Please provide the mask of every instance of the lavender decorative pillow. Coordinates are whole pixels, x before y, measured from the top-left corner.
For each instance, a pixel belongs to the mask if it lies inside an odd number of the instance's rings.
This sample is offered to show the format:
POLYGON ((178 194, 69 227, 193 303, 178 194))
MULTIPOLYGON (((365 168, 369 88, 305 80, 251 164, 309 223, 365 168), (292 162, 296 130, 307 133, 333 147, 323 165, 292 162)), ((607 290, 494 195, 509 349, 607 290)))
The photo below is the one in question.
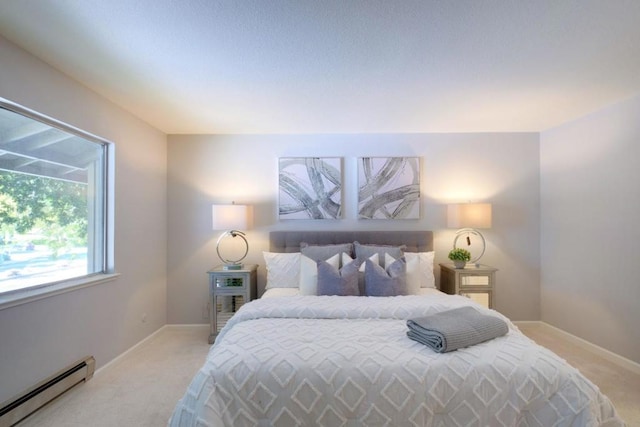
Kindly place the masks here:
MULTIPOLYGON (((299 287, 300 295, 317 295, 317 286, 318 278, 317 261, 321 260, 313 260, 302 254, 300 258, 299 287)), ((340 262, 340 256, 336 254, 325 260, 324 261, 336 269, 339 268, 340 262)))
POLYGON ((359 296, 358 281, 358 265, 354 262, 347 265, 339 270, 328 263, 324 261, 318 261, 317 266, 318 275, 317 284, 317 295, 359 296))
MULTIPOLYGON (((406 263, 406 273, 407 295, 420 295, 421 282, 420 259, 416 256, 409 256, 411 255, 415 255, 415 253, 406 253, 404 256, 406 263)), ((385 265, 392 265, 396 260, 388 254, 385 254, 385 265)))
POLYGON ((365 291, 367 296, 389 296, 408 295, 408 290, 406 274, 406 261, 403 257, 396 260, 384 269, 368 259, 366 260, 365 277, 365 291))

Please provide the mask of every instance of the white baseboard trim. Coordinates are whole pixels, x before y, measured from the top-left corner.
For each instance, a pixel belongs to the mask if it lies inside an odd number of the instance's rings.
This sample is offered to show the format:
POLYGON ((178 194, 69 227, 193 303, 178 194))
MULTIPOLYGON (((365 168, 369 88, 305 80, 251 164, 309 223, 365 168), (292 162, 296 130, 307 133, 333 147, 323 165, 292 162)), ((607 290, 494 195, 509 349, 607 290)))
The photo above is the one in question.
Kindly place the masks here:
POLYGON ((99 368, 95 370, 94 375, 101 375, 102 371, 108 368, 113 365, 119 361, 127 355, 134 351, 153 338, 166 328, 166 324, 154 332, 140 341, 99 368))
POLYGON ((521 325, 541 325, 545 322, 539 321, 512 321, 516 326, 521 325))
POLYGON ((108 368, 116 363, 126 356, 152 339, 157 335, 163 331, 172 329, 176 330, 189 328, 190 329, 202 329, 208 331, 211 325, 207 324, 166 324, 125 351, 114 358, 103 366, 95 370, 94 375, 100 375, 102 371, 108 368))
POLYGON ((543 321, 515 321, 513 322, 516 326, 521 325, 538 325, 561 336, 568 341, 609 361, 636 374, 640 374, 640 364, 590 342, 549 324, 543 321))

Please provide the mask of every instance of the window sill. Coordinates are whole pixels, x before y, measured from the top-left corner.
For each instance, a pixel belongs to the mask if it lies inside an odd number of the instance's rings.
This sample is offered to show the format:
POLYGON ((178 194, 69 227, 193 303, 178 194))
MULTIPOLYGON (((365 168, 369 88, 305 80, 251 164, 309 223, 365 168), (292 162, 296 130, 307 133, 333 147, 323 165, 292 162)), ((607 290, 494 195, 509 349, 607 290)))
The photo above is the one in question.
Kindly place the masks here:
POLYGON ((30 288, 13 292, 8 292, 4 294, 0 295, 0 310, 20 305, 61 294, 115 280, 121 275, 117 273, 110 274, 100 274, 74 279, 67 280, 36 288, 30 288))

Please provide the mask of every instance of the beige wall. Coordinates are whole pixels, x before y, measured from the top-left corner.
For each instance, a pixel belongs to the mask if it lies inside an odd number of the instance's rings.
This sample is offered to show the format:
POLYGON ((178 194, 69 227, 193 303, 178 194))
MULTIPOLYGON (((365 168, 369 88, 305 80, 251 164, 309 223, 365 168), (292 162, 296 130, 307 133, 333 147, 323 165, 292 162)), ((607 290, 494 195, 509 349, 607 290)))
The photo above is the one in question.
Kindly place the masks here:
POLYGON ((636 223, 640 217, 640 96, 620 103, 541 134, 541 273, 542 320, 634 361, 640 363, 640 257, 639 253, 640 231, 636 223))
POLYGON ((0 403, 85 355, 94 355, 100 367, 166 323, 166 136, 0 37, 0 96, 110 140, 116 144, 116 201, 115 254, 116 270, 122 275, 117 280, 10 308, 0 310, 0 403), (146 322, 141 321, 146 313, 146 322))
POLYGON ((206 323, 207 283, 206 271, 218 262, 214 244, 218 235, 211 230, 211 203, 248 203, 255 206, 255 225, 248 235, 251 249, 246 261, 261 264, 259 285, 264 285, 264 264, 261 252, 268 249, 268 231, 273 230, 319 228, 329 230, 370 229, 429 229, 435 231, 436 263, 445 261, 455 232, 446 228, 446 203, 451 201, 486 200, 494 204, 494 227, 484 233, 489 245, 482 261, 498 268, 496 308, 514 320, 537 320, 539 314, 539 134, 484 134, 314 135, 238 135, 168 136, 168 190, 169 204, 168 323, 206 323), (277 221, 278 158, 287 156, 335 156, 344 158, 345 219, 334 221, 277 221), (423 219, 399 221, 356 220, 357 193, 356 159, 360 156, 419 156, 422 160, 421 188, 423 219))

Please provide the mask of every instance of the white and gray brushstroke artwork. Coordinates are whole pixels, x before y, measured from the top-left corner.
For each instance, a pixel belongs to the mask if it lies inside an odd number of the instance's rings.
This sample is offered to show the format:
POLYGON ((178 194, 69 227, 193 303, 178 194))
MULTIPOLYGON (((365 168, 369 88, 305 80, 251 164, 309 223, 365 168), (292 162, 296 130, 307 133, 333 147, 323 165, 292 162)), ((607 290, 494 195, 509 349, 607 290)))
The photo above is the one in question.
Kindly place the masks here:
POLYGON ((279 163, 279 219, 339 219, 342 215, 342 181, 341 158, 280 158, 279 163))
POLYGON ((358 214, 360 219, 420 219, 420 186, 419 159, 415 157, 395 157, 375 158, 367 157, 359 159, 358 168, 359 185, 358 192, 358 214))

